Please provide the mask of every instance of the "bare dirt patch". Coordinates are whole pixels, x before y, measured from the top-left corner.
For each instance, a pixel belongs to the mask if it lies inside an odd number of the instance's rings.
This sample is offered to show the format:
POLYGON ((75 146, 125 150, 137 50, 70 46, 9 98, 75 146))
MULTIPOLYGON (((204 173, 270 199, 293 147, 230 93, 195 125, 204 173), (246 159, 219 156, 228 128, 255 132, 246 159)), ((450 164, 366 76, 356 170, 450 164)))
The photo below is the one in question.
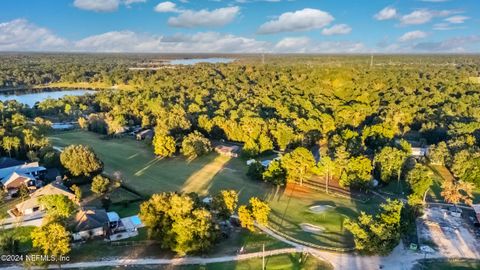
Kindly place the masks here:
POLYGON ((480 241, 475 233, 476 228, 465 218, 452 216, 448 210, 437 207, 432 207, 430 208, 426 208, 423 216, 417 219, 417 232, 420 245, 429 245, 438 250, 439 253, 445 256, 451 257, 480 258, 480 241))

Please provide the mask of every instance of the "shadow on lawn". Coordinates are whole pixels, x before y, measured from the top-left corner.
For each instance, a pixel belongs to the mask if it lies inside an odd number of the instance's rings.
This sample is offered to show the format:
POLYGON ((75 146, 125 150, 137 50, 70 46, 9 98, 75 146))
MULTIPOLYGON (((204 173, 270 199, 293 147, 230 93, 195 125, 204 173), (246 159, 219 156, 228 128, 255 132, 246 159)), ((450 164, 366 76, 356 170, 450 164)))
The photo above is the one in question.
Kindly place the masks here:
MULTIPOLYGON (((251 180, 246 174, 247 173, 246 166, 243 159, 239 158, 231 158, 223 162, 217 162, 217 164, 213 164, 215 168, 213 171, 208 168, 212 167, 212 164, 205 164, 205 166, 193 173, 184 184, 181 190, 183 190, 189 186, 191 187, 196 185, 200 187, 204 194, 215 194, 221 190, 230 189, 237 191, 239 195, 239 203, 246 204, 251 197, 257 197, 264 200, 269 201, 275 193, 275 188, 265 182, 251 180), (203 178, 201 177, 206 175, 201 173, 205 170, 212 173, 203 178), (201 179, 196 179, 195 177, 199 177, 201 179)), ((218 156, 216 157, 212 154, 215 158, 211 161, 215 163, 217 159, 222 160, 226 157, 218 156)))

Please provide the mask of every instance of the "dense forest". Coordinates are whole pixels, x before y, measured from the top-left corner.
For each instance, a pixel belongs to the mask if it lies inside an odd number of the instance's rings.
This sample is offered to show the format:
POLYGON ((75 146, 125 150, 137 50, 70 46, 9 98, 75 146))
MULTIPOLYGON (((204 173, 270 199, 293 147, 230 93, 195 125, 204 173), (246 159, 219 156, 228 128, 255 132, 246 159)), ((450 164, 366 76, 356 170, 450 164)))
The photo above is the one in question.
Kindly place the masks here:
MULTIPOLYGON (((152 55, 25 55, 2 54, 0 76, 3 87, 45 85, 51 82, 100 82, 113 86, 120 84, 131 85, 135 90, 102 90, 95 95, 83 97, 67 97, 62 100, 47 100, 38 104, 33 108, 27 108, 13 102, 2 103, 2 136, 14 136, 16 126, 31 122, 13 120, 20 113, 32 119, 38 116, 78 120, 81 126, 97 132, 113 135, 124 130, 125 126, 140 125, 146 128, 155 128, 157 139, 161 136, 171 138, 176 142, 181 142, 185 136, 195 130, 210 138, 223 139, 244 143, 244 155, 255 156, 269 150, 292 150, 299 146, 310 147, 320 143, 322 155, 336 159, 357 160, 360 166, 363 157, 373 160, 373 156, 386 146, 398 146, 398 139, 406 140, 414 146, 434 145, 432 153, 442 152, 442 159, 460 177, 480 185, 478 177, 466 164, 456 166, 456 162, 480 162, 478 148, 480 141, 480 85, 471 79, 479 76, 479 57, 473 56, 359 56, 268 56, 265 64, 260 63, 261 57, 245 56, 233 64, 204 64, 152 70, 129 70, 128 67, 155 61, 162 57, 152 55)), ((155 140, 164 144, 167 140, 155 140)))
MULTIPOLYGON (((77 121, 81 128, 114 137, 134 126, 153 129, 156 133, 151 142, 154 153, 167 158, 178 151, 192 158, 212 150, 209 139, 221 139, 242 144, 242 155, 249 158, 273 151, 284 154, 280 161, 275 161, 266 169, 254 164, 249 170, 249 176, 281 186, 288 182, 302 182, 308 173, 318 174, 328 180, 337 179, 341 186, 367 190, 371 185, 372 175, 382 183, 405 179, 409 187, 408 201, 411 206, 420 205, 432 181, 423 161, 409 159, 415 147, 429 147, 426 157, 431 163, 445 165, 460 182, 444 184, 443 188, 446 200, 450 191, 453 203, 463 202, 472 203, 468 196, 458 196, 458 190, 464 190, 468 195, 474 187, 480 187, 480 63, 480 57, 472 55, 412 56, 304 56, 268 55, 263 59, 259 55, 240 56, 233 64, 199 64, 192 66, 158 66, 154 69, 138 70, 130 67, 153 66, 166 56, 158 55, 51 55, 37 54, 28 55, 7 54, 0 56, 0 87, 7 91, 23 88, 48 87, 53 83, 105 85, 94 95, 76 97, 68 96, 59 100, 47 99, 31 108, 13 101, 0 103, 2 154, 41 161, 45 164, 59 164, 58 155, 50 146, 45 136, 52 122, 65 120, 77 121), (317 165, 310 149, 319 148, 321 158, 317 165), (119 85, 128 85, 126 89, 115 89, 119 85)), ((349 220, 346 225, 353 234, 361 234, 362 225, 349 220)), ((396 202, 382 207, 384 211, 398 213, 402 207, 396 202)), ((378 243, 384 250, 365 250, 366 252, 385 253, 396 245, 378 243)), ((398 227, 392 227, 393 238, 397 238, 398 227)), ((356 238, 357 249, 362 244, 356 238)), ((367 243, 373 239, 362 239, 367 243)))

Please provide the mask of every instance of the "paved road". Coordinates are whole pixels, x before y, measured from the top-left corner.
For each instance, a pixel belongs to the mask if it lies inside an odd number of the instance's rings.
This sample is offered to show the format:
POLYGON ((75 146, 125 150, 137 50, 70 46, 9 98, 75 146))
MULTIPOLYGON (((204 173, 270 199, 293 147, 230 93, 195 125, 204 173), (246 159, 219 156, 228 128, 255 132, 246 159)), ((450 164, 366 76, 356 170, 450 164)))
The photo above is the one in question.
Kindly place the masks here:
POLYGON ((14 227, 23 226, 41 226, 42 224, 44 213, 40 212, 38 213, 26 216, 19 218, 12 218, 14 217, 6 218, 0 221, 0 228, 3 229, 9 229, 14 227))
MULTIPOLYGON (((258 227, 267 234, 298 249, 311 254, 317 258, 327 262, 333 265, 334 269, 351 270, 369 270, 380 269, 405 270, 410 269, 414 265, 416 261, 425 257, 425 255, 404 249, 403 245, 398 245, 388 257, 374 256, 362 256, 351 253, 342 253, 318 250, 319 249, 310 248, 287 239, 279 235, 267 228, 260 226, 258 227)), ((443 257, 438 254, 433 254, 428 256, 428 258, 432 258, 443 257)))

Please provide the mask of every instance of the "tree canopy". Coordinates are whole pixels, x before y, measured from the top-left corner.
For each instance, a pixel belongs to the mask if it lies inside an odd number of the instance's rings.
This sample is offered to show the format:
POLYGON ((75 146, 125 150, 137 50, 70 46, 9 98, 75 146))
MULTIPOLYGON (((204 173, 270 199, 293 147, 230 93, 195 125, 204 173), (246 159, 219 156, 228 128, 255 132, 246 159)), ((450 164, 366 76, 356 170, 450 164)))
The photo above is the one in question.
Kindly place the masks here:
POLYGON ((392 201, 388 200, 385 204, 380 204, 380 212, 374 216, 362 212, 356 221, 347 218, 344 224, 345 228, 353 234, 356 249, 365 254, 374 254, 387 255, 397 246, 400 240, 400 231, 401 211, 403 206, 401 202, 396 200, 392 201))
POLYGON ((62 225, 58 223, 52 223, 39 227, 32 231, 31 235, 33 247, 38 248, 44 256, 45 255, 54 256, 58 258, 69 253, 71 249, 70 246, 70 235, 62 225))
POLYGON ((204 155, 212 151, 212 149, 210 141, 206 138, 199 132, 198 131, 194 131, 185 137, 182 143, 182 152, 187 158, 191 159, 195 159, 196 157, 204 155))
POLYGON ((150 238, 156 239, 160 240, 162 247, 171 249, 180 255, 184 255, 188 253, 204 251, 208 250, 212 245, 216 237, 213 215, 206 209, 200 205, 198 201, 190 194, 163 193, 159 194, 155 194, 147 201, 141 204, 139 216, 143 223, 147 226, 150 238))
POLYGON ((95 173, 102 171, 103 167, 103 163, 98 157, 95 153, 90 147, 82 145, 70 145, 63 150, 60 156, 60 160, 63 166, 74 176, 89 176, 95 173))
POLYGON ((298 182, 302 184, 307 175, 311 172, 315 165, 315 160, 311 152, 307 149, 303 147, 299 147, 291 152, 284 155, 281 159, 281 164, 284 169, 286 173, 286 177, 287 181, 292 182, 298 182))

